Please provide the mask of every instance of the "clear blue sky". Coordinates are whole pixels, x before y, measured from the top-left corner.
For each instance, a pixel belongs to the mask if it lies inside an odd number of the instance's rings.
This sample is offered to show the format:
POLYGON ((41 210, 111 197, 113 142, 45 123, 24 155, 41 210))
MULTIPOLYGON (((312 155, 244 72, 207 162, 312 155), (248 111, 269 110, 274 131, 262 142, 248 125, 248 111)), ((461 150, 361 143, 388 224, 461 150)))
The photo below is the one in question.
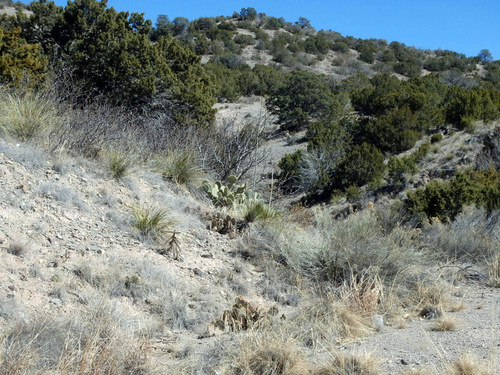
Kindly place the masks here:
MULTIPOLYGON (((495 59, 500 59, 500 0, 322 0, 248 0, 244 1, 234 0, 178 0, 174 1, 162 0, 108 0, 108 6, 113 6, 116 10, 143 13, 154 22, 159 14, 167 14, 171 20, 179 16, 192 20, 205 16, 230 16, 235 11, 239 12, 242 8, 253 7, 260 13, 265 13, 270 16, 283 17, 288 21, 295 22, 301 17, 306 17, 317 30, 323 29, 336 31, 345 36, 349 35, 359 38, 379 38, 404 43, 409 46, 426 49, 447 49, 475 57, 481 49, 489 49, 495 59)), ((68 0, 56 0, 57 5, 66 5, 68 0)))

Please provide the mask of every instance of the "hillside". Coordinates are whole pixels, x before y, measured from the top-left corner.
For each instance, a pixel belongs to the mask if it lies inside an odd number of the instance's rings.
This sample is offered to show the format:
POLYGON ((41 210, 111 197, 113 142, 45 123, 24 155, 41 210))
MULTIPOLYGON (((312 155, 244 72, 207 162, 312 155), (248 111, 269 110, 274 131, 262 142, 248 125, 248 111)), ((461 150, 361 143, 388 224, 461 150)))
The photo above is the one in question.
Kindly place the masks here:
MULTIPOLYGON (((500 296, 498 288, 492 288, 483 266, 472 263, 433 265, 422 257, 409 276, 401 269, 399 277, 417 278, 413 297, 399 306, 398 298, 410 298, 395 285, 387 289, 370 277, 320 293, 304 279, 295 280, 291 271, 262 252, 267 240, 259 233, 264 227, 257 224, 235 238, 212 231, 207 226, 209 216, 216 211, 209 201, 165 180, 157 173, 134 167, 130 175, 119 180, 113 179, 105 165, 79 158, 51 155, 29 144, 14 144, 1 141, 1 222, 0 226, 2 295, 0 308, 3 337, 2 372, 10 374, 46 366, 63 373, 73 372, 116 373, 232 373, 231 366, 251 366, 253 356, 263 349, 283 356, 300 353, 301 366, 291 357, 286 359, 287 366, 303 374, 311 364, 329 363, 331 356, 353 353, 364 364, 364 354, 370 354, 369 367, 374 360, 390 373, 402 373, 407 368, 424 369, 441 374, 442 368, 467 353, 483 359, 493 373, 498 370, 498 316, 500 296), (170 230, 178 231, 179 253, 171 252, 166 242, 147 240, 134 226, 134 212, 140 208, 165 210, 170 230), (225 321, 225 330, 216 329, 214 322, 230 310, 239 295, 263 313, 275 308, 276 317, 263 315, 251 319, 270 321, 263 326, 257 325, 246 332, 241 328, 231 331, 232 317, 225 321), (442 332, 432 330, 433 322, 418 317, 421 309, 430 304, 439 307, 456 328, 442 332), (369 296, 375 292, 380 305, 369 296), (281 345, 291 352, 280 352, 281 345), (379 315, 385 323, 376 323, 379 315)), ((288 227, 298 229, 315 214, 306 209, 284 214, 288 227)), ((471 212, 455 235, 467 236, 469 222, 478 212, 471 212)), ((364 211, 352 217, 362 225, 369 225, 369 211, 364 211)), ((258 357, 260 366, 271 366, 271 359, 258 357)), ((351 241, 356 234, 343 233, 342 241, 351 241)), ((444 231, 426 245, 432 247, 444 231)), ((375 209, 383 213, 384 207, 376 204, 375 209)), ((275 228, 272 221, 263 225, 275 228)), ((493 230, 498 234, 498 222, 493 230)))
POLYGON ((332 31, 316 31, 306 18, 294 23, 246 8, 230 16, 170 19, 161 15, 154 26, 140 14, 118 12, 97 0, 82 0, 63 7, 37 0, 15 15, 6 8, 0 19, 1 52, 0 127, 0 374, 214 374, 491 375, 500 373, 500 104, 500 62, 491 60, 485 50, 473 58, 451 51, 424 51, 396 42, 346 37, 332 31))

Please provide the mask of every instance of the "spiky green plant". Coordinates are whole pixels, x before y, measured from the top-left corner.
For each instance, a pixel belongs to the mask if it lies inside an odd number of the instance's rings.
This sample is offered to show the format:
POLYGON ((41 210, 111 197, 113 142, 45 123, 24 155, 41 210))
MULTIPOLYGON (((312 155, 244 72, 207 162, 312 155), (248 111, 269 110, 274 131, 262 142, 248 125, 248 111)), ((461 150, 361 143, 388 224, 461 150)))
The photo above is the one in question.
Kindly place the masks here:
POLYGON ((187 150, 169 150, 164 156, 160 157, 156 160, 156 169, 162 174, 163 178, 170 180, 177 184, 188 185, 197 183, 203 175, 203 170, 199 163, 196 155, 194 152, 187 150))
POLYGON ((263 220, 268 219, 277 215, 277 211, 267 205, 261 200, 257 200, 253 199, 254 200, 249 200, 244 204, 243 213, 244 220, 248 222, 253 222, 257 220, 263 220))
POLYGON ((128 156, 123 153, 116 151, 111 151, 109 154, 108 166, 114 179, 120 179, 131 173, 130 169, 133 164, 133 159, 129 156, 128 156))
POLYGON ((132 208, 132 213, 134 220, 131 225, 138 230, 142 238, 157 240, 165 236, 170 227, 173 225, 173 221, 169 217, 167 209, 150 206, 136 206, 132 208))

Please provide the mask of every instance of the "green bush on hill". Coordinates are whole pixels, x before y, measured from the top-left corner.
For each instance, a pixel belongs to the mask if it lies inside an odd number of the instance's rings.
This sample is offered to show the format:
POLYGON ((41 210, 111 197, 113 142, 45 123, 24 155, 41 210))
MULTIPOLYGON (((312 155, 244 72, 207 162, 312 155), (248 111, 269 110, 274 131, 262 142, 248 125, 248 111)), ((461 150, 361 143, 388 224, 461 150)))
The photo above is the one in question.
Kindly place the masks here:
POLYGON ((21 29, 17 27, 10 31, 0 28, 0 76, 3 81, 10 84, 17 85, 24 81, 31 81, 32 84, 41 82, 45 77, 47 70, 47 59, 44 55, 39 45, 27 43, 21 36, 21 29))
POLYGON ((147 112, 152 109, 147 107, 152 103, 157 106, 173 107, 177 121, 206 126, 213 122, 215 113, 212 107, 215 102, 213 84, 200 62, 200 58, 191 50, 170 37, 160 37, 156 43, 151 42, 150 37, 152 30, 151 21, 144 19, 143 14, 122 12, 107 7, 106 1, 88 0, 69 2, 65 8, 55 6, 53 2, 35 2, 29 7, 33 13, 29 15, 18 13, 16 17, 11 17, 8 22, 4 18, 2 23, 22 27, 22 35, 30 43, 40 43, 51 62, 51 68, 72 72, 73 77, 84 90, 86 95, 103 96, 110 103, 135 107, 139 107, 147 112))
POLYGON ((404 203, 408 212, 421 218, 437 218, 444 222, 454 220, 458 214, 462 211, 463 206, 475 204, 477 206, 485 207, 488 212, 500 207, 500 173, 491 168, 488 170, 469 170, 461 172, 457 172, 449 181, 444 181, 434 180, 428 183, 424 189, 420 188, 415 191, 408 193, 408 196, 404 203))

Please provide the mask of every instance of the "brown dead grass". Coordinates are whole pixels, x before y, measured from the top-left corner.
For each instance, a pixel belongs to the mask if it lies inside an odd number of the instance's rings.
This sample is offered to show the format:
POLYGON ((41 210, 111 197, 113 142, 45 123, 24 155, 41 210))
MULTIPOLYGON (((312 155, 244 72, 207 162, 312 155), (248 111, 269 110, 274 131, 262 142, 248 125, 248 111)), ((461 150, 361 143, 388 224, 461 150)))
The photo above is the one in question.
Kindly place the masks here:
POLYGON ((378 367, 378 361, 368 354, 353 354, 337 353, 329 363, 320 367, 312 372, 313 375, 376 375, 381 373, 378 367))
POLYGON ((456 329, 458 325, 458 321, 453 317, 445 315, 443 315, 435 321, 435 322, 431 328, 432 331, 439 331, 443 332, 452 331, 456 329))
POLYGON ((446 375, 494 375, 493 371, 490 371, 487 367, 483 365, 481 360, 469 354, 465 354, 458 358, 448 367, 446 375))

